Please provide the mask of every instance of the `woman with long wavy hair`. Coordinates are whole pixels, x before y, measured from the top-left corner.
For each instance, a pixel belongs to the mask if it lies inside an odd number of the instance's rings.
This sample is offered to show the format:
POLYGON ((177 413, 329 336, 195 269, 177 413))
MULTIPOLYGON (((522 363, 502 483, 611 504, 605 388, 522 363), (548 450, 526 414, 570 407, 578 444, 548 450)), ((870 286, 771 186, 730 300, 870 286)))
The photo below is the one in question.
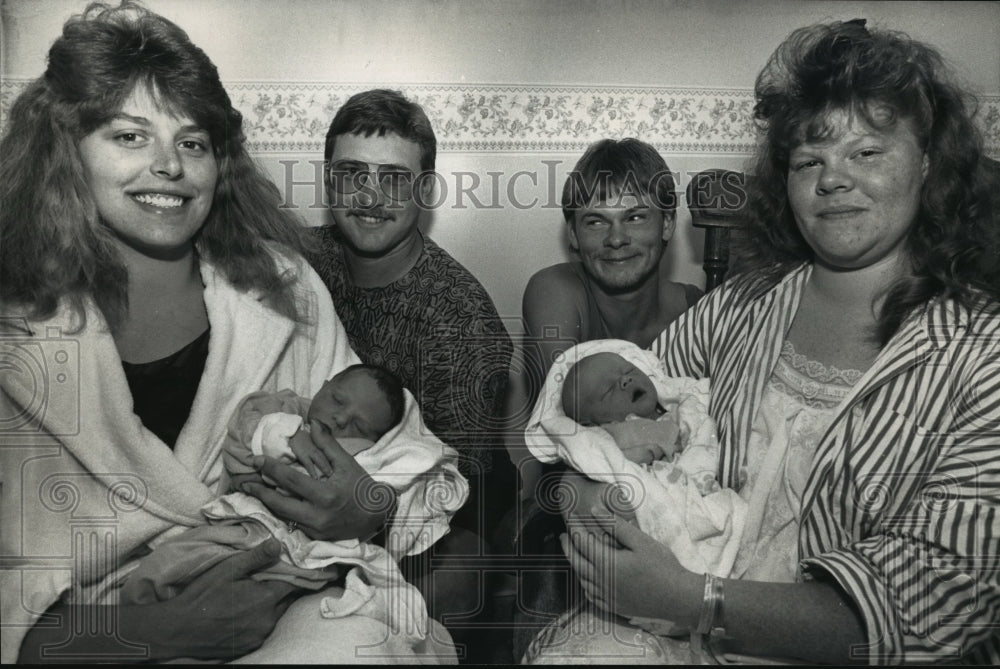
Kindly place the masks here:
MULTIPOLYGON (((150 603, 117 603, 116 588, 139 559, 163 540, 206 522, 199 509, 218 493, 228 418, 248 393, 287 389, 309 398, 337 371, 357 362, 324 285, 302 258, 301 225, 279 206, 278 192, 245 151, 241 114, 234 109, 212 62, 177 25, 130 2, 116 8, 96 4, 68 21, 49 53, 47 70, 13 103, 0 149, 0 278, 3 429, 0 433, 2 588, 2 662, 204 659, 235 660, 262 646, 257 661, 359 661, 358 644, 403 658, 419 651, 392 641, 384 624, 357 615, 332 628, 321 616, 318 598, 283 580, 255 580, 253 574, 278 560, 277 542, 270 540, 229 557, 180 586, 176 597, 150 603)), ((328 435, 316 430, 311 439, 337 462, 329 479, 310 479, 275 461, 261 469, 288 494, 269 489, 258 496, 282 519, 316 539, 370 538, 384 525, 389 507, 365 502, 375 491, 371 477, 328 435)), ((411 439, 422 440, 419 416, 403 426, 411 439)))
POLYGON ((567 478, 575 492, 563 547, 593 606, 544 630, 525 658, 531 662, 616 656, 618 662, 778 661, 881 664, 944 661, 998 663, 1000 643, 995 624, 1000 614, 1000 340, 1000 239, 995 193, 999 185, 972 119, 974 107, 933 48, 894 32, 868 29, 863 19, 799 28, 777 49, 756 80, 756 117, 763 131, 742 270, 665 330, 659 341, 670 374, 711 379, 710 412, 718 424, 721 453, 718 479, 744 497, 750 511, 735 565, 729 574, 698 574, 684 567, 671 552, 610 512, 599 484, 567 478), (651 618, 688 631, 679 640, 647 631, 651 618), (609 634, 596 634, 583 621, 608 614, 609 634))

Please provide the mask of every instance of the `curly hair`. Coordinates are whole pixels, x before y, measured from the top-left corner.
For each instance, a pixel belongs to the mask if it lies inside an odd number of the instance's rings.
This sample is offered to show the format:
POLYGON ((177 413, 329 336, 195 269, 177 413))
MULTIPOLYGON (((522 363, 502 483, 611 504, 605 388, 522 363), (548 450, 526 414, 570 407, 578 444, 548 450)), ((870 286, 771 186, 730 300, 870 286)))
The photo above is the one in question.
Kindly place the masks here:
POLYGON ((569 174, 564 185, 561 203, 564 218, 567 223, 573 223, 576 210, 585 206, 595 198, 605 198, 613 192, 649 195, 653 198, 655 206, 669 217, 674 216, 677 202, 675 180, 665 161, 653 146, 634 138, 618 139, 602 139, 590 145, 569 174))
POLYGON ((49 51, 47 70, 14 101, 0 146, 0 208, 4 213, 0 227, 0 302, 20 308, 32 319, 51 317, 64 298, 85 326, 85 302, 92 298, 114 332, 128 313, 128 275, 111 230, 102 222, 84 176, 77 142, 114 117, 137 86, 145 86, 171 112, 188 115, 209 133, 219 172, 211 210, 194 240, 198 254, 211 261, 238 290, 257 290, 271 309, 299 320, 291 281, 267 247, 274 241, 283 254, 304 250, 305 228, 288 212, 279 208, 280 192, 245 150, 241 114, 233 107, 213 64, 180 27, 128 0, 116 8, 94 2, 80 15, 70 18, 49 51))
POLYGON ((929 171, 923 183, 918 213, 905 241, 913 271, 888 288, 876 326, 876 339, 884 346, 913 309, 937 297, 952 297, 965 305, 973 301, 976 288, 996 298, 1000 295, 1000 267, 995 259, 1000 251, 1000 230, 996 224, 997 199, 991 194, 1000 184, 984 154, 981 135, 972 121, 977 101, 958 85, 936 49, 897 32, 867 29, 863 19, 810 26, 794 31, 776 50, 756 79, 755 117, 764 136, 756 161, 750 196, 746 248, 739 249, 739 272, 753 271, 765 278, 754 282, 756 292, 771 287, 794 266, 814 259, 814 253, 800 233, 787 197, 788 154, 800 143, 820 138, 829 130, 825 123, 831 112, 842 110, 858 115, 874 128, 885 128, 901 121, 908 121, 929 161, 929 171))

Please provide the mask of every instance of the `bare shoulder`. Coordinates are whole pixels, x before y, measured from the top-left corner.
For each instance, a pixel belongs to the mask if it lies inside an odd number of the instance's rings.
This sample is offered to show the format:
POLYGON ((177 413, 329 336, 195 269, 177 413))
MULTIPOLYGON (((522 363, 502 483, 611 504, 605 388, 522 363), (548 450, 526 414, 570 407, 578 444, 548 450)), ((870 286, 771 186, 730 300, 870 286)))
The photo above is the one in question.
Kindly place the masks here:
POLYGON ((660 286, 660 311, 658 321, 658 325, 665 327, 690 308, 704 296, 704 291, 696 285, 671 281, 661 277, 660 286))
POLYGON ((585 289, 572 263, 561 263, 541 269, 531 276, 524 291, 524 300, 549 302, 555 298, 562 299, 580 297, 585 298, 585 289))
POLYGON ((698 286, 693 284, 679 282, 670 280, 665 276, 661 275, 659 280, 660 284, 661 295, 667 296, 671 301, 679 306, 683 305, 685 308, 691 305, 705 294, 703 290, 698 286))
POLYGON ((523 295, 522 310, 526 326, 530 332, 539 333, 543 327, 558 327, 563 336, 579 337, 585 312, 587 308, 587 298, 585 288, 570 262, 547 267, 537 272, 529 279, 523 295))

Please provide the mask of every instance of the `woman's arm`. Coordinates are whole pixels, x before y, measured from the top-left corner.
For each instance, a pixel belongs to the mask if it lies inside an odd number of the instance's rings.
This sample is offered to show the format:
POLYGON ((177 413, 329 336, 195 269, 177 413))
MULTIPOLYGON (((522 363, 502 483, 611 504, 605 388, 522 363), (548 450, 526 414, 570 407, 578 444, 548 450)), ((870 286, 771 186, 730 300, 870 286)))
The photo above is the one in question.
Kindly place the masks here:
POLYGON ((106 605, 70 605, 60 602, 47 611, 57 624, 36 623, 22 641, 18 663, 62 663, 159 661, 182 658, 197 659, 234 660, 260 647, 300 589, 283 581, 258 582, 250 578, 250 574, 274 563, 279 557, 280 545, 274 540, 269 540, 248 551, 227 558, 192 581, 182 592, 172 599, 152 604, 120 606, 106 605))
MULTIPOLYGON (((569 535, 562 538, 564 550, 588 597, 600 607, 626 617, 646 617, 664 619, 696 629, 701 615, 704 590, 704 576, 684 569, 670 551, 630 523, 610 512, 606 506, 594 506, 589 514, 570 514, 567 524, 569 535)), ((724 650, 760 657, 779 657, 815 662, 842 664, 859 660, 851 656, 851 648, 861 648, 866 642, 864 627, 849 598, 834 585, 823 583, 767 583, 724 579, 723 621, 728 641, 724 650)), ((586 489, 604 485, 575 478, 580 501, 601 498, 604 493, 586 489)))

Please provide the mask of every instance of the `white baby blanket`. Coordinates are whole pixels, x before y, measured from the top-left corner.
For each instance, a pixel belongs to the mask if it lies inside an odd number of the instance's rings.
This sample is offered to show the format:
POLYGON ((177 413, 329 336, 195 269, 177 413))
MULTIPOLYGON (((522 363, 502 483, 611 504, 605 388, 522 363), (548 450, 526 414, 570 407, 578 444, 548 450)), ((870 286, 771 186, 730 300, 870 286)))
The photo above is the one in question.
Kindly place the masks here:
MULTIPOLYGON (((272 536, 282 544, 282 561, 258 574, 254 578, 287 580, 305 588, 320 589, 346 572, 343 588, 330 588, 321 602, 321 614, 328 619, 360 614, 385 623, 394 635, 405 631, 415 643, 423 642, 428 623, 426 605, 420 592, 406 581, 396 562, 402 557, 428 548, 429 525, 446 522, 464 500, 466 487, 445 500, 432 493, 438 469, 455 456, 450 449, 429 449, 419 442, 408 440, 402 430, 406 419, 377 441, 343 439, 346 444, 364 441, 367 448, 355 455, 357 461, 376 480, 394 488, 397 507, 406 513, 407 523, 397 524, 390 530, 385 547, 351 538, 337 541, 314 540, 273 515, 259 499, 241 492, 231 492, 213 500, 200 509, 211 524, 192 528, 159 544, 126 579, 118 595, 124 603, 147 603, 173 598, 180 586, 237 550, 248 550, 272 536)), ((296 463, 282 426, 290 421, 271 421, 276 441, 264 449, 264 420, 279 417, 302 418, 308 411, 309 401, 288 389, 277 392, 254 392, 243 399, 231 419, 223 455, 228 473, 252 473, 252 457, 266 454, 288 463, 296 463)), ((420 412, 415 400, 407 394, 406 414, 420 412)), ((371 504, 388 503, 388 493, 385 500, 370 499, 371 504)))
POLYGON ((561 354, 553 363, 525 431, 526 445, 535 457, 546 463, 562 461, 593 480, 621 485, 620 496, 634 507, 637 523, 642 530, 668 547, 684 567, 697 573, 709 572, 723 577, 728 575, 734 563, 746 517, 746 504, 734 491, 720 488, 716 479, 719 450, 715 421, 708 415, 709 380, 667 376, 662 362, 652 353, 624 340, 606 339, 582 343, 561 354), (671 462, 660 460, 648 465, 637 464, 627 459, 607 430, 600 427, 584 427, 566 416, 562 408, 562 387, 568 371, 579 360, 600 352, 617 353, 647 374, 652 381, 661 404, 679 401, 678 414, 683 451, 671 462))

